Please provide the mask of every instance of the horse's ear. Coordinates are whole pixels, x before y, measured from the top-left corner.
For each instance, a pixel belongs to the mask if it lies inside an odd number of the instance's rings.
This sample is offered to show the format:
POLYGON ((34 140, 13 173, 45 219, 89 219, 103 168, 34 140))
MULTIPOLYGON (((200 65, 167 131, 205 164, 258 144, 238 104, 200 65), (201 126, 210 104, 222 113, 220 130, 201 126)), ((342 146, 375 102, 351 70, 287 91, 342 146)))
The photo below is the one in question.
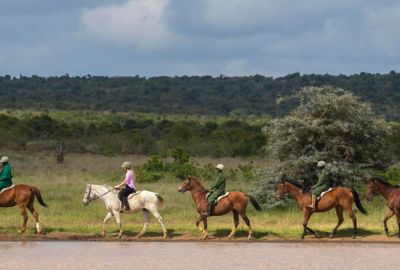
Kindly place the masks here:
POLYGON ((188 175, 187 178, 190 182, 192 180, 192 176, 190 175, 188 175))

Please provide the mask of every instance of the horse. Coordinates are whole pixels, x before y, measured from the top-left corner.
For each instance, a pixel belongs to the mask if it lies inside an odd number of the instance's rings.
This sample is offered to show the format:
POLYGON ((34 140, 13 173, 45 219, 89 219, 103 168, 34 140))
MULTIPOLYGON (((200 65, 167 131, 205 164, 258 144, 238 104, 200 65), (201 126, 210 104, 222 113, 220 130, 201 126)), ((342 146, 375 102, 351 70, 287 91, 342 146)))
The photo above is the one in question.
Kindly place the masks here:
POLYGON ((38 234, 43 234, 43 232, 39 222, 39 216, 37 212, 34 207, 34 201, 36 197, 40 205, 47 207, 47 205, 44 201, 38 188, 31 186, 22 184, 18 184, 4 189, 0 192, 0 207, 11 207, 18 206, 21 214, 23 218, 23 224, 21 229, 17 232, 21 234, 25 232, 28 219, 28 216, 26 208, 28 208, 35 220, 36 224, 36 230, 38 234))
MULTIPOLYGON (((261 211, 261 207, 255 199, 247 193, 241 192, 229 192, 229 195, 220 199, 212 211, 212 215, 217 216, 224 215, 230 212, 233 212, 234 225, 231 232, 227 238, 231 238, 235 235, 239 222, 239 214, 248 226, 248 238, 253 239, 253 233, 250 221, 246 214, 246 209, 249 200, 257 211, 261 211)), ((208 190, 205 189, 198 179, 197 179, 189 175, 186 180, 179 186, 178 191, 183 193, 187 191, 191 191, 192 198, 199 214, 199 217, 195 224, 203 234, 202 239, 207 239, 208 235, 207 226, 207 216, 206 212, 208 203, 206 197, 208 190), (202 220, 204 229, 199 226, 202 220)))
POLYGON ((300 209, 302 209, 304 218, 303 223, 303 232, 301 236, 303 240, 308 231, 318 238, 318 234, 308 227, 308 222, 311 216, 315 212, 325 212, 335 208, 338 219, 338 223, 330 233, 330 237, 333 238, 343 221, 343 210, 346 210, 347 213, 352 220, 353 224, 353 233, 352 237, 355 238, 357 234, 357 220, 352 208, 353 201, 362 214, 367 215, 367 212, 362 205, 358 194, 355 190, 343 187, 337 187, 325 194, 318 203, 314 211, 307 206, 311 203, 311 195, 303 189, 303 187, 297 182, 285 179, 281 179, 278 185, 276 193, 277 199, 282 199, 284 195, 289 194, 295 198, 300 209))
POLYGON ((368 181, 368 190, 366 196, 367 201, 371 201, 375 195, 379 193, 386 199, 389 210, 383 221, 384 227, 385 232, 388 237, 389 235, 389 231, 387 225, 387 221, 394 215, 396 215, 398 227, 399 229, 398 236, 400 239, 400 190, 399 186, 395 186, 384 180, 374 177, 368 181))
MULTIPOLYGON (((102 185, 87 184, 83 200, 83 205, 88 206, 90 202, 100 198, 104 203, 108 211, 106 216, 103 221, 102 237, 106 237, 106 224, 113 216, 119 226, 119 232, 118 237, 122 238, 123 231, 120 217, 121 209, 121 202, 118 197, 117 190, 113 188, 102 185)), ((161 225, 163 233, 163 239, 167 239, 167 230, 162 217, 159 213, 158 209, 163 207, 165 204, 163 197, 156 193, 144 190, 129 196, 128 200, 131 211, 125 211, 122 213, 133 213, 142 210, 143 212, 145 222, 142 231, 135 237, 139 238, 144 235, 150 222, 149 216, 149 212, 151 212, 161 225)))

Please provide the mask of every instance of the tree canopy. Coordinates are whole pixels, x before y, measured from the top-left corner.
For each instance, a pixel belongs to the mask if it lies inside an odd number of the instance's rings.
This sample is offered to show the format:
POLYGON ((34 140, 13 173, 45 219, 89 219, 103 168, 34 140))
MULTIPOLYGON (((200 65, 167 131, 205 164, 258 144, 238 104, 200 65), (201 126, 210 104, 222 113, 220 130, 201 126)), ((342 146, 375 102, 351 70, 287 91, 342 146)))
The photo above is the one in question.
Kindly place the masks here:
POLYGON ((390 125, 381 117, 376 115, 373 111, 370 104, 362 101, 351 93, 342 89, 327 86, 325 87, 307 87, 297 91, 292 95, 280 100, 284 102, 296 100, 298 107, 285 117, 272 120, 263 130, 267 140, 266 150, 270 158, 277 161, 266 169, 261 178, 259 187, 256 191, 260 197, 267 197, 272 198, 276 182, 282 174, 299 181, 306 187, 310 187, 317 179, 316 165, 319 160, 325 160, 331 173, 332 185, 358 186, 371 170, 384 168, 389 165, 391 155, 388 145, 388 138, 391 133, 390 125))
POLYGON ((161 113, 207 114, 211 115, 248 114, 279 116, 285 115, 292 109, 295 104, 288 103, 281 106, 277 105, 276 100, 279 96, 288 95, 292 90, 307 86, 319 86, 330 85, 352 91, 364 101, 369 101, 377 112, 392 120, 400 120, 400 73, 391 72, 387 74, 374 74, 362 73, 348 76, 344 75, 302 75, 295 73, 279 78, 266 77, 261 75, 237 77, 186 76, 178 77, 156 77, 148 78, 136 76, 130 77, 108 77, 96 76, 72 77, 68 75, 57 77, 22 76, 15 78, 8 76, 0 76, 0 107, 6 108, 22 109, 26 108, 39 109, 113 111, 123 112, 127 111, 161 113))

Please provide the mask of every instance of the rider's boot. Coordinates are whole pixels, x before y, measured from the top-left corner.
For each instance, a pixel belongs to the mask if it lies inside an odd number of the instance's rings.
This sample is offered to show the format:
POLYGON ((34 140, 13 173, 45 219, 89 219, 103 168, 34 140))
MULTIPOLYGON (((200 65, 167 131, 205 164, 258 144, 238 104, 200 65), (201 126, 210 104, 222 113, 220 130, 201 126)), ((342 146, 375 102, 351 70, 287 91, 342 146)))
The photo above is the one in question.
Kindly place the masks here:
POLYGON ((121 212, 129 211, 130 209, 129 204, 126 198, 125 198, 121 200, 122 204, 121 205, 121 212))
POLYGON ((207 216, 210 217, 211 216, 213 204, 208 204, 207 212, 207 216))
POLYGON ((310 205, 307 206, 312 209, 314 211, 315 210, 316 200, 316 195, 312 195, 312 200, 310 205))

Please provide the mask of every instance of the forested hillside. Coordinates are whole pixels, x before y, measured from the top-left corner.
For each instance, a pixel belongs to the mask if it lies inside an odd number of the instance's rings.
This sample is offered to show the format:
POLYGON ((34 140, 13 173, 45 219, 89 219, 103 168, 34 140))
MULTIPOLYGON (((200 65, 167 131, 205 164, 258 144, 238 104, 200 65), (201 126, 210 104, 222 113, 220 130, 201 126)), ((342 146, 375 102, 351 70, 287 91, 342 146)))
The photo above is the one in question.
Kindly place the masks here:
POLYGON ((373 74, 363 73, 349 76, 343 75, 302 75, 295 73, 279 78, 264 77, 259 75, 242 77, 216 77, 206 76, 158 77, 146 78, 137 76, 133 77, 103 77, 95 76, 71 77, 67 75, 59 77, 40 77, 36 76, 15 78, 8 76, 0 77, 0 107, 4 108, 25 109, 23 108, 68 110, 129 111, 142 112, 220 115, 239 114, 269 114, 273 116, 284 115, 290 109, 288 104, 279 106, 275 102, 276 98, 302 86, 311 86, 332 85, 352 91, 355 95, 360 96, 362 100, 371 102, 378 113, 383 113, 389 120, 400 120, 400 74, 392 71, 388 74, 373 74))

